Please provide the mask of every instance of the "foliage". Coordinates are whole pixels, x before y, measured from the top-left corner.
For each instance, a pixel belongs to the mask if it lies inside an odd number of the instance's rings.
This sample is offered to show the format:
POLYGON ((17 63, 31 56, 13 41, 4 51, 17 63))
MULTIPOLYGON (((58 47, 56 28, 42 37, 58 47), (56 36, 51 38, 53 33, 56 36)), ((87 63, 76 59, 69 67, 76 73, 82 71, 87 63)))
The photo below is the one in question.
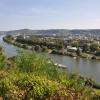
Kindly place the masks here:
POLYGON ((0 49, 0 68, 1 70, 4 66, 5 60, 5 56, 3 52, 3 48, 1 46, 0 49))
POLYGON ((90 50, 93 52, 97 51, 99 46, 98 44, 94 43, 90 45, 90 50))
POLYGON ((38 52, 46 52, 60 55, 64 55, 74 57, 78 56, 79 57, 91 59, 95 59, 94 58, 99 60, 100 58, 96 56, 100 56, 99 51, 100 53, 100 44, 99 46, 98 41, 93 40, 95 41, 86 40, 74 39, 64 40, 64 37, 48 37, 38 36, 32 35, 27 38, 27 37, 28 36, 24 37, 26 35, 21 35, 17 36, 14 38, 13 36, 9 35, 6 36, 2 39, 6 42, 22 48, 35 51, 38 52), (73 46, 77 48, 77 51, 68 52, 67 48, 65 47, 70 46, 74 47, 73 46))
POLYGON ((84 46, 81 48, 83 48, 83 52, 86 52, 90 50, 90 48, 89 44, 86 43, 82 45, 84 46))
POLYGON ((76 52, 77 56, 80 56, 81 52, 80 48, 78 48, 76 52))
MULTIPOLYGON (((35 52, 29 53, 20 51, 18 56, 11 60, 11 59, 6 60, 10 62, 11 62, 11 66, 7 67, 9 66, 5 63, 3 63, 7 66, 0 69, 0 97, 4 99, 5 100, 31 100, 29 99, 36 100, 50 100, 48 99, 54 100, 52 99, 57 100, 58 98, 62 99, 67 98, 65 99, 72 100, 77 99, 82 100, 86 99, 88 100, 92 100, 93 96, 97 98, 97 96, 93 90, 92 87, 86 84, 88 80, 76 74, 72 74, 67 71, 68 70, 60 69, 59 70, 58 65, 55 65, 52 60, 48 59, 49 58, 44 55, 35 52), (13 68, 12 66, 13 64, 13 68)), ((2 59, 2 56, 1 57, 2 59)))

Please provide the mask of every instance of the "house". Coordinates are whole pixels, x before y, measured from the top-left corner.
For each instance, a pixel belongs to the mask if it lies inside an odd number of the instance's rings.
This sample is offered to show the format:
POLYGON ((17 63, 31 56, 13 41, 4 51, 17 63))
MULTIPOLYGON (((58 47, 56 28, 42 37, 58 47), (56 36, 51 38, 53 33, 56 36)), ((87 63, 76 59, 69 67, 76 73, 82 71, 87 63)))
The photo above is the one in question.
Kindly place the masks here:
POLYGON ((72 52, 76 52, 77 51, 77 47, 67 46, 66 50, 72 52))

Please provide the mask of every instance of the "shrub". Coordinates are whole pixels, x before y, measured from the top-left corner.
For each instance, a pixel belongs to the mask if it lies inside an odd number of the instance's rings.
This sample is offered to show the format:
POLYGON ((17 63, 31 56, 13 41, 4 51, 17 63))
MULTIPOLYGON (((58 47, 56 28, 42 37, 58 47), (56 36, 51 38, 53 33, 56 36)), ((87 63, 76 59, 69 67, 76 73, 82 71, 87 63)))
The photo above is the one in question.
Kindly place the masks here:
POLYGON ((52 79, 54 78, 55 79, 59 77, 60 73, 58 70, 58 67, 54 65, 54 63, 49 59, 45 56, 41 54, 38 54, 34 52, 30 53, 23 53, 19 54, 18 58, 16 59, 17 69, 18 70, 22 72, 34 72, 32 73, 42 76, 40 75, 44 75, 52 79), (50 63, 47 62, 52 62, 50 63))
POLYGON ((31 100, 29 99, 36 100, 49 100, 51 97, 51 100, 56 99, 65 99, 63 98, 70 100, 80 100, 84 99, 91 100, 94 96, 94 98, 97 98, 97 96, 95 97, 95 93, 91 87, 87 85, 85 79, 76 74, 72 74, 70 73, 64 72, 64 70, 59 69, 57 65, 54 65, 54 63, 44 55, 44 57, 42 54, 38 54, 35 52, 29 53, 23 52, 19 52, 19 54, 13 61, 13 63, 15 63, 14 67, 6 69, 5 67, 2 69, 0 69, 0 96, 5 100, 31 100))

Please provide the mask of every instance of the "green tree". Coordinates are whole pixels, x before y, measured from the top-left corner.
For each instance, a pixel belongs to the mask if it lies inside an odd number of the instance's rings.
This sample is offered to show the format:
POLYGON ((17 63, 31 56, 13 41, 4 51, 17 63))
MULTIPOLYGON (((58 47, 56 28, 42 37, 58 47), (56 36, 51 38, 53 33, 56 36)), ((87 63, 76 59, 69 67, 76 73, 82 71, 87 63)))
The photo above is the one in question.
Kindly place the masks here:
POLYGON ((5 63, 5 57, 3 53, 3 49, 4 48, 0 47, 0 68, 3 68, 5 63))
POLYGON ((45 46, 42 46, 42 52, 47 52, 48 50, 49 49, 45 46))
POLYGON ((90 49, 92 52, 96 52, 98 49, 99 45, 95 43, 94 43, 90 45, 90 49))
POLYGON ((90 50, 90 48, 89 44, 85 43, 87 44, 83 44, 83 48, 82 46, 83 50, 81 51, 86 52, 90 50))
POLYGON ((37 44, 34 48, 35 51, 40 52, 41 52, 41 47, 38 45, 37 44))
POLYGON ((80 48, 78 47, 76 52, 77 56, 80 56, 81 52, 80 48))

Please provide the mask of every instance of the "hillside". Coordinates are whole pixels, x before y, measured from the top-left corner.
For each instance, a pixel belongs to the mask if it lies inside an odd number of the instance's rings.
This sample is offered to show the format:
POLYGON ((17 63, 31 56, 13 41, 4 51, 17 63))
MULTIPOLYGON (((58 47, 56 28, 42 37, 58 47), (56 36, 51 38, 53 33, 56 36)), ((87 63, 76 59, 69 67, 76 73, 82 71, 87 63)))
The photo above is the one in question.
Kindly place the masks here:
POLYGON ((6 33, 6 31, 0 31, 0 35, 2 35, 6 33))
POLYGON ((7 58, 3 55, 2 48, 0 48, 0 100, 100 100, 100 96, 99 94, 100 90, 98 88, 97 90, 93 88, 91 84, 92 80, 85 78, 82 77, 76 74, 69 73, 67 69, 60 69, 59 70, 58 65, 56 65, 47 57, 41 54, 34 52, 33 53, 19 52, 19 55, 16 57, 14 57, 6 59, 7 58))
POLYGON ((18 30, 13 30, 5 32, 0 32, 0 33, 13 34, 19 34, 17 33, 22 34, 31 34, 29 35, 36 34, 47 35, 51 35, 55 34, 59 36, 64 36, 62 35, 66 36, 68 34, 87 34, 100 35, 100 29, 91 29, 87 30, 75 29, 71 30, 63 29, 56 29, 42 30, 37 30, 25 29, 22 29, 18 30))

